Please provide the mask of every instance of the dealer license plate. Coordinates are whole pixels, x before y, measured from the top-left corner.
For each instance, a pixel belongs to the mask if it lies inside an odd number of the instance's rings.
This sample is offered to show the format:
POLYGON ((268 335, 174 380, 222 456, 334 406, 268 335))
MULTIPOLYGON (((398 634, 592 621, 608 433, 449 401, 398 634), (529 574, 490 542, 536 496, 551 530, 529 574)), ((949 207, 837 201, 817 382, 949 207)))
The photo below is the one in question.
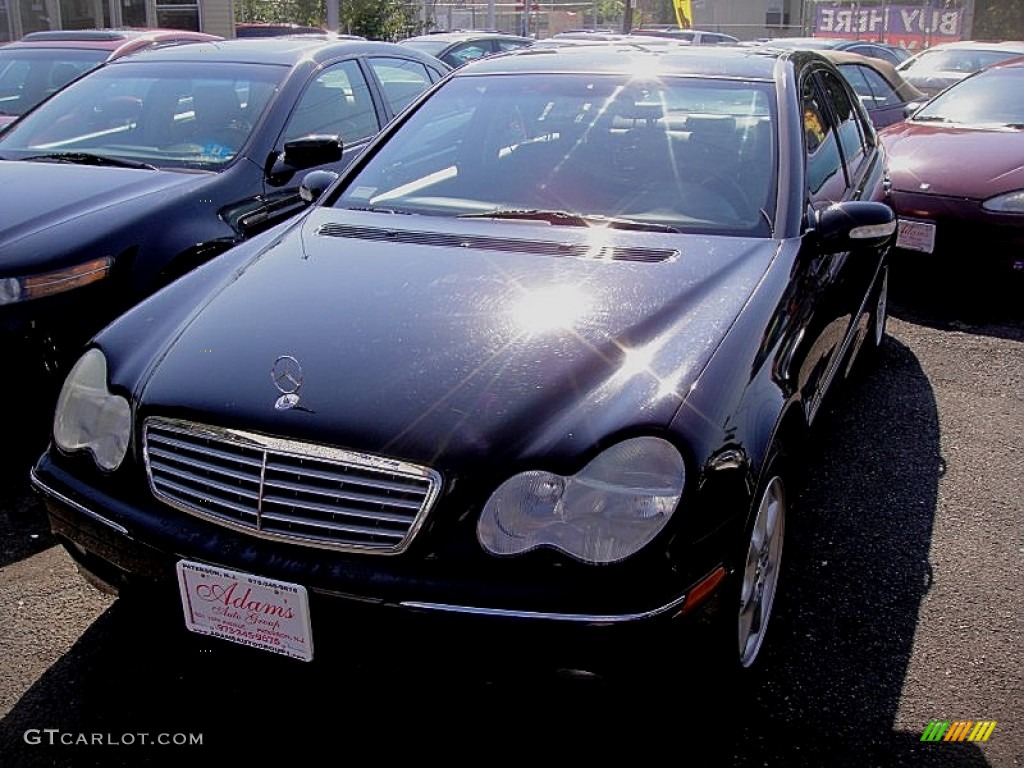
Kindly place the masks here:
POLYGON ((306 661, 311 660, 313 653, 307 593, 303 586, 189 561, 179 561, 176 566, 186 625, 189 630, 306 661))
POLYGON ((936 227, 934 223, 925 221, 906 219, 901 218, 898 222, 898 229, 896 247, 928 253, 934 252, 936 227))

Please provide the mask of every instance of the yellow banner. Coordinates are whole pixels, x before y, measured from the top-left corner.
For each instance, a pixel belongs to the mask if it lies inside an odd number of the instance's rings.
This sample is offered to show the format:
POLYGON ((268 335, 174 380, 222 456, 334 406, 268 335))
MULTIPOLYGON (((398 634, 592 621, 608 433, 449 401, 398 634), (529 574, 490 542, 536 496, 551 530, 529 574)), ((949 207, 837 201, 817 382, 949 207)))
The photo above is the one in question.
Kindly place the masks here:
POLYGON ((689 29, 693 27, 692 20, 693 18, 692 13, 691 0, 674 0, 674 5, 678 26, 683 29, 689 29))

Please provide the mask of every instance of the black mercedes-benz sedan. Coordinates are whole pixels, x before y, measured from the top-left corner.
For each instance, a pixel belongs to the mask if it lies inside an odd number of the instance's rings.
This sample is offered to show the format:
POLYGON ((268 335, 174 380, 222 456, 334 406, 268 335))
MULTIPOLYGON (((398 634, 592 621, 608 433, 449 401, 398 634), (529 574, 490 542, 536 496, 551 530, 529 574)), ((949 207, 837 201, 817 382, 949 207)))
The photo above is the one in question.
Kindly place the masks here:
POLYGON ((305 660, 337 651, 336 634, 386 616, 460 627, 452 643, 473 645, 472 627, 543 637, 563 631, 582 643, 665 635, 633 655, 667 662, 681 652, 668 638, 712 627, 711 654, 738 670, 753 666, 760 654, 778 585, 795 458, 830 388, 884 340, 888 254, 896 223, 886 195, 886 159, 860 103, 836 69, 817 54, 695 47, 656 50, 611 46, 527 50, 470 64, 451 75, 383 131, 302 216, 213 260, 137 306, 94 338, 67 377, 56 408, 51 445, 31 475, 48 505, 52 529, 88 574, 113 588, 142 591, 183 615, 188 629, 305 660))
POLYGON ((396 44, 355 41, 296 40, 224 41, 169 47, 118 59, 86 75, 14 123, 0 137, 0 185, 6 190, 0 212, 0 337, 5 344, 30 338, 32 351, 50 351, 55 340, 73 349, 129 305, 193 267, 304 207, 297 191, 302 174, 315 168, 340 170, 398 112, 449 69, 431 57, 396 44))

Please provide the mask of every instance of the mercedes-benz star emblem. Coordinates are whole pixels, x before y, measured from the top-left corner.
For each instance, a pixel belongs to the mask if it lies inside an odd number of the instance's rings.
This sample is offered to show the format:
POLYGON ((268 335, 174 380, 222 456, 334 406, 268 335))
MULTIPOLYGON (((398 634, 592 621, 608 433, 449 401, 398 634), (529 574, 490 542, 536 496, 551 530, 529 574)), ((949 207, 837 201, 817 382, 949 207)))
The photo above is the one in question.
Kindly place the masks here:
POLYGON ((295 357, 288 355, 281 355, 274 362, 270 372, 273 384, 282 395, 275 401, 274 407, 278 410, 287 410, 293 408, 298 404, 300 399, 298 393, 303 383, 303 371, 301 365, 295 357))

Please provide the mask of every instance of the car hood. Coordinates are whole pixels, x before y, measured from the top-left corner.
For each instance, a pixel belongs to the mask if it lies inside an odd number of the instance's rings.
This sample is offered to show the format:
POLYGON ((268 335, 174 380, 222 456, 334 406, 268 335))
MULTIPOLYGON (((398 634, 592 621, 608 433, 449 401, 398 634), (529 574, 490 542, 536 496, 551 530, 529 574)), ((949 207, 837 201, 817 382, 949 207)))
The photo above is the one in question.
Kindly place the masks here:
POLYGON ((22 239, 55 227, 66 227, 87 216, 101 216, 107 220, 118 217, 117 207, 125 201, 163 192, 171 188, 202 184, 210 175, 167 171, 88 166, 48 162, 0 161, 0 187, 6 190, 0 212, 0 269, 15 267, 7 262, 8 248, 22 239))
POLYGON ((889 154, 890 172, 894 190, 901 191, 963 197, 980 200, 1005 192, 1024 188, 1024 131, 949 127, 907 121, 892 126, 879 133, 889 154))
POLYGON ((576 455, 619 431, 666 426, 778 251, 777 241, 606 231, 610 244, 629 248, 626 261, 551 254, 552 250, 573 254, 572 246, 593 247, 593 230, 508 222, 496 223, 314 209, 301 225, 238 272, 182 324, 136 391, 141 413, 177 417, 311 441, 438 466, 471 463, 476 456, 508 463, 542 455, 576 455), (296 407, 279 410, 282 394, 295 391, 296 407), (301 373, 283 377, 283 363, 301 365, 301 373))

